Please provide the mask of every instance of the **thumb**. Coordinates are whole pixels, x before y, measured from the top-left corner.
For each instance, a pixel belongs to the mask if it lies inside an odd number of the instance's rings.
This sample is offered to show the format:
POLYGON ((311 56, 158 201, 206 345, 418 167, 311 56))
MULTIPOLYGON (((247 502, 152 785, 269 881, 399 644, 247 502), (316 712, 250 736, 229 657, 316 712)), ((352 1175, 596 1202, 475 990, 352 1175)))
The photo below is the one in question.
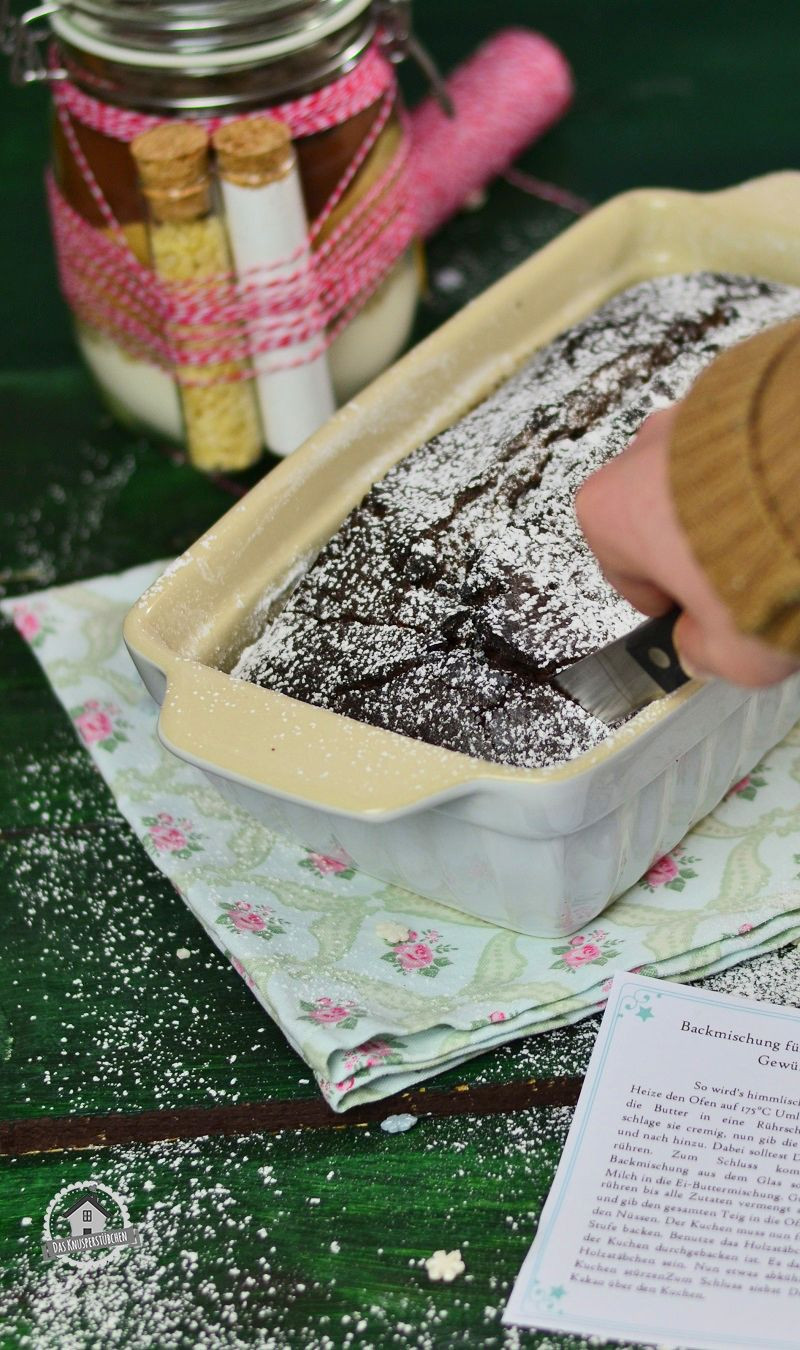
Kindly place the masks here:
POLYGON ((714 669, 713 654, 709 653, 709 644, 706 630, 691 616, 683 612, 676 622, 673 632, 673 643, 681 666, 689 677, 704 680, 712 679, 719 672, 714 669))
POLYGON ((759 639, 739 632, 731 625, 718 628, 702 624, 690 614, 683 613, 675 625, 673 640, 681 666, 692 677, 704 680, 719 676, 743 687, 765 687, 785 679, 799 667, 797 658, 769 646, 759 639))

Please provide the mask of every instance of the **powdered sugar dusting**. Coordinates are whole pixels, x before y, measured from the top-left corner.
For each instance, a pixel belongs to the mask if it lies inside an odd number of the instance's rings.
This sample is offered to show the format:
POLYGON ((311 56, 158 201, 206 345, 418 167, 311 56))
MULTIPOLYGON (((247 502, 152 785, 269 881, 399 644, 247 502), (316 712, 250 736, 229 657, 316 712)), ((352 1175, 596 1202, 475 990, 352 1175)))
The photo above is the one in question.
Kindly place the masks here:
POLYGON ((604 580, 580 533, 573 507, 574 492, 587 475, 622 449, 650 412, 684 395, 699 370, 721 349, 800 311, 800 290, 749 278, 701 273, 650 280, 620 295, 541 351, 517 374, 459 422, 411 454, 376 484, 326 547, 284 607, 242 657, 232 673, 320 706, 476 757, 527 768, 562 762, 604 739, 609 729, 567 699, 550 683, 557 670, 631 629, 639 616, 604 580))

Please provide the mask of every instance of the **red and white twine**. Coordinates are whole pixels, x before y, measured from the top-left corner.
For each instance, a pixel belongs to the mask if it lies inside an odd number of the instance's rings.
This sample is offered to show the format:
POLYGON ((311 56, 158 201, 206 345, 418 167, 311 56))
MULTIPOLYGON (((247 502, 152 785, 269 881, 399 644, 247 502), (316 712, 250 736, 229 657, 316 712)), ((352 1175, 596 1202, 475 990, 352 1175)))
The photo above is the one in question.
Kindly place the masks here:
MULTIPOLYGON (((373 44, 353 69, 322 88, 309 94, 249 115, 262 116, 266 111, 271 118, 284 122, 296 139, 329 129, 342 123, 371 105, 395 83, 394 70, 377 44, 373 44)), ((106 136, 129 143, 138 135, 160 124, 163 118, 109 105, 87 94, 68 81, 56 81, 53 86, 54 98, 76 121, 106 136)), ((240 118, 242 114, 199 119, 210 135, 220 126, 240 118)))
MULTIPOLYGON (((48 190, 62 289, 76 315, 133 354, 172 370, 181 382, 206 383, 220 380, 219 364, 229 367, 225 379, 296 363, 280 351, 307 342, 306 361, 325 349, 366 303, 415 236, 432 234, 466 200, 494 176, 505 171, 520 152, 566 110, 572 97, 572 76, 562 53, 540 33, 510 28, 495 35, 446 81, 457 117, 448 120, 433 99, 426 99, 404 123, 404 137, 383 173, 321 244, 320 235, 387 123, 396 102, 395 70, 375 42, 354 69, 317 92, 263 111, 286 124, 295 140, 336 126, 378 103, 370 130, 318 218, 310 224, 307 243, 296 255, 275 266, 282 272, 296 263, 290 275, 272 276, 270 268, 251 269, 241 277, 226 275, 190 285, 164 281, 136 259, 80 147, 74 122, 126 143, 164 119, 105 105, 67 82, 53 85, 57 112, 65 138, 107 229, 96 229, 70 206, 50 176, 48 190)), ((582 212, 589 205, 570 192, 513 170, 508 181, 571 212, 582 212)), ((209 132, 233 118, 204 119, 209 132)))
MULTIPOLYGON (((328 346, 374 292, 413 239, 416 221, 408 179, 408 137, 404 136, 386 168, 316 250, 309 252, 384 129, 395 105, 396 83, 393 68, 375 44, 353 70, 317 92, 263 111, 286 123, 295 139, 334 127, 380 100, 369 130, 319 216, 310 225, 307 245, 294 256, 269 267, 254 268, 237 277, 230 273, 199 282, 180 283, 163 280, 135 257, 77 139, 74 121, 124 142, 165 120, 105 105, 66 81, 54 86, 56 112, 71 154, 107 228, 94 228, 69 204, 50 173, 47 185, 60 280, 64 296, 80 320, 111 338, 133 356, 172 370, 183 383, 204 383, 245 378, 255 369, 274 370, 297 362, 280 360, 281 349, 307 343, 301 361, 308 361, 328 346)), ((233 118, 203 119, 209 132, 233 118)))

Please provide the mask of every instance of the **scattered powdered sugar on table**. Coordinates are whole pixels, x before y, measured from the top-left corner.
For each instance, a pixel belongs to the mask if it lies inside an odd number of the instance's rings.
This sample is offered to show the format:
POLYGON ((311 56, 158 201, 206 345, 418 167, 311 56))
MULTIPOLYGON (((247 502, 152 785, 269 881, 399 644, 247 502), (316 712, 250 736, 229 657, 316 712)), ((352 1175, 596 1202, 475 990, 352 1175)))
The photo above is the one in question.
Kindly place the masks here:
POLYGON ((464 1272, 466 1268, 459 1249, 448 1251, 439 1249, 423 1262, 431 1281, 442 1281, 446 1283, 450 1283, 464 1272))
MULTIPOLYGON (((537 1109, 506 1116, 421 1121, 423 1152, 448 1159, 437 1185, 426 1195, 415 1180, 406 1206, 397 1202, 401 1178, 431 1177, 430 1165, 394 1173, 391 1157, 398 1144, 373 1127, 357 1132, 358 1147, 345 1156, 339 1131, 296 1132, 108 1149, 63 1157, 63 1181, 96 1177, 124 1198, 143 1239, 141 1248, 123 1251, 100 1271, 84 1272, 57 1262, 43 1264, 40 1247, 42 1190, 34 1158, 15 1160, 21 1215, 37 1204, 35 1223, 18 1233, 8 1263, 14 1291, 0 1295, 0 1324, 15 1331, 19 1350, 100 1350, 115 1344, 133 1350, 342 1350, 369 1346, 445 1350, 472 1343, 509 1350, 518 1344, 517 1332, 500 1326, 502 1310, 540 1212, 569 1123, 570 1111, 537 1109), (343 1173, 333 1202, 310 1209, 302 1204, 311 1171, 320 1173, 334 1157, 343 1173), (433 1249, 460 1250, 465 1267, 454 1283, 429 1280, 425 1262, 433 1249), (259 1202, 251 1183, 266 1158, 273 1164, 279 1184, 259 1202), (482 1179, 492 1200, 477 1215, 471 1177, 482 1179), (367 1211, 355 1202, 360 1180, 373 1197, 367 1211), (363 1289, 364 1262, 370 1267, 369 1292, 363 1289)), ((576 1337, 574 1350, 593 1343, 576 1337)))
POLYGON ((800 1007, 800 948, 795 944, 711 976, 701 982, 702 986, 717 991, 783 1006, 800 1007))
POLYGON ((388 1134, 392 1134, 405 1133, 417 1124, 418 1117, 410 1113, 401 1113, 388 1116, 380 1122, 380 1126, 383 1131, 388 1134))
POLYGON ((616 297, 534 356, 522 370, 460 421, 408 456, 377 483, 330 541, 280 612, 241 657, 232 674, 361 720, 488 760, 526 767, 559 763, 605 738, 609 729, 560 693, 552 684, 553 673, 629 630, 639 617, 606 583, 580 532, 572 505, 576 489, 589 473, 623 449, 648 414, 684 395, 698 372, 721 349, 800 311, 800 290, 754 279, 701 273, 650 280, 616 297))
MULTIPOLYGON (((503 1350, 534 1344, 530 1335, 499 1324, 509 1291, 533 1235, 572 1116, 570 1108, 558 1107, 479 1117, 421 1118, 414 1135, 416 1160, 425 1154, 448 1159, 429 1194, 420 1162, 401 1174, 392 1169, 396 1149, 406 1141, 388 1137, 374 1126, 361 1130, 302 1131, 110 1148, 60 1156, 59 1184, 95 1176, 124 1197, 144 1244, 91 1274, 41 1259, 42 1208, 51 1192, 38 1174, 51 1160, 32 1157, 7 1160, 17 1179, 17 1212, 6 1212, 7 1287, 0 1295, 0 1320, 21 1350, 98 1350, 115 1344, 133 1350, 352 1350, 358 1347, 452 1350, 468 1342, 503 1350), (454 1283, 429 1282, 425 1262, 431 1251, 460 1249, 467 1268, 454 1283), (369 1263, 373 1288, 382 1281, 381 1297, 357 1290, 364 1261, 369 1263), (349 1203, 366 1176, 372 1198, 368 1212, 349 1203), (396 1204, 400 1177, 413 1177, 408 1206, 396 1204), (324 1179, 321 1205, 310 1207, 302 1201, 324 1179), (483 1204, 476 1222, 475 1185, 483 1187, 483 1204), (393 1203, 391 1227, 387 1229, 385 1203, 393 1203)), ((705 981, 706 986, 787 1004, 800 999, 800 949, 791 947, 705 981)), ((591 1051, 595 1022, 536 1039, 553 1049, 550 1073, 573 1072, 591 1051)), ((525 1076, 528 1061, 517 1058, 532 1042, 498 1052, 514 1058, 515 1077, 525 1076)), ((601 1336, 569 1337, 572 1350, 605 1344, 601 1336)), ((563 1338, 536 1338, 537 1350, 556 1350, 563 1338)), ((484 1063, 497 1068, 498 1054, 484 1063)))

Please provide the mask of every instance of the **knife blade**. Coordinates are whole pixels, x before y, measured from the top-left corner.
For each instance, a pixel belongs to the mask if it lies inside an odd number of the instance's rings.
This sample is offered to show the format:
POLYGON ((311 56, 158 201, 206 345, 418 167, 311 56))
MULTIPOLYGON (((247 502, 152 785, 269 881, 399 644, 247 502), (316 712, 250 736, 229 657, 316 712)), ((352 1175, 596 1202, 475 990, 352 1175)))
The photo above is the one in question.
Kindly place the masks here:
POLYGON ((681 667, 673 642, 673 630, 681 610, 674 608, 666 614, 646 621, 624 636, 558 672, 554 678, 555 684, 589 713, 608 724, 619 721, 683 685, 690 678, 681 667))

